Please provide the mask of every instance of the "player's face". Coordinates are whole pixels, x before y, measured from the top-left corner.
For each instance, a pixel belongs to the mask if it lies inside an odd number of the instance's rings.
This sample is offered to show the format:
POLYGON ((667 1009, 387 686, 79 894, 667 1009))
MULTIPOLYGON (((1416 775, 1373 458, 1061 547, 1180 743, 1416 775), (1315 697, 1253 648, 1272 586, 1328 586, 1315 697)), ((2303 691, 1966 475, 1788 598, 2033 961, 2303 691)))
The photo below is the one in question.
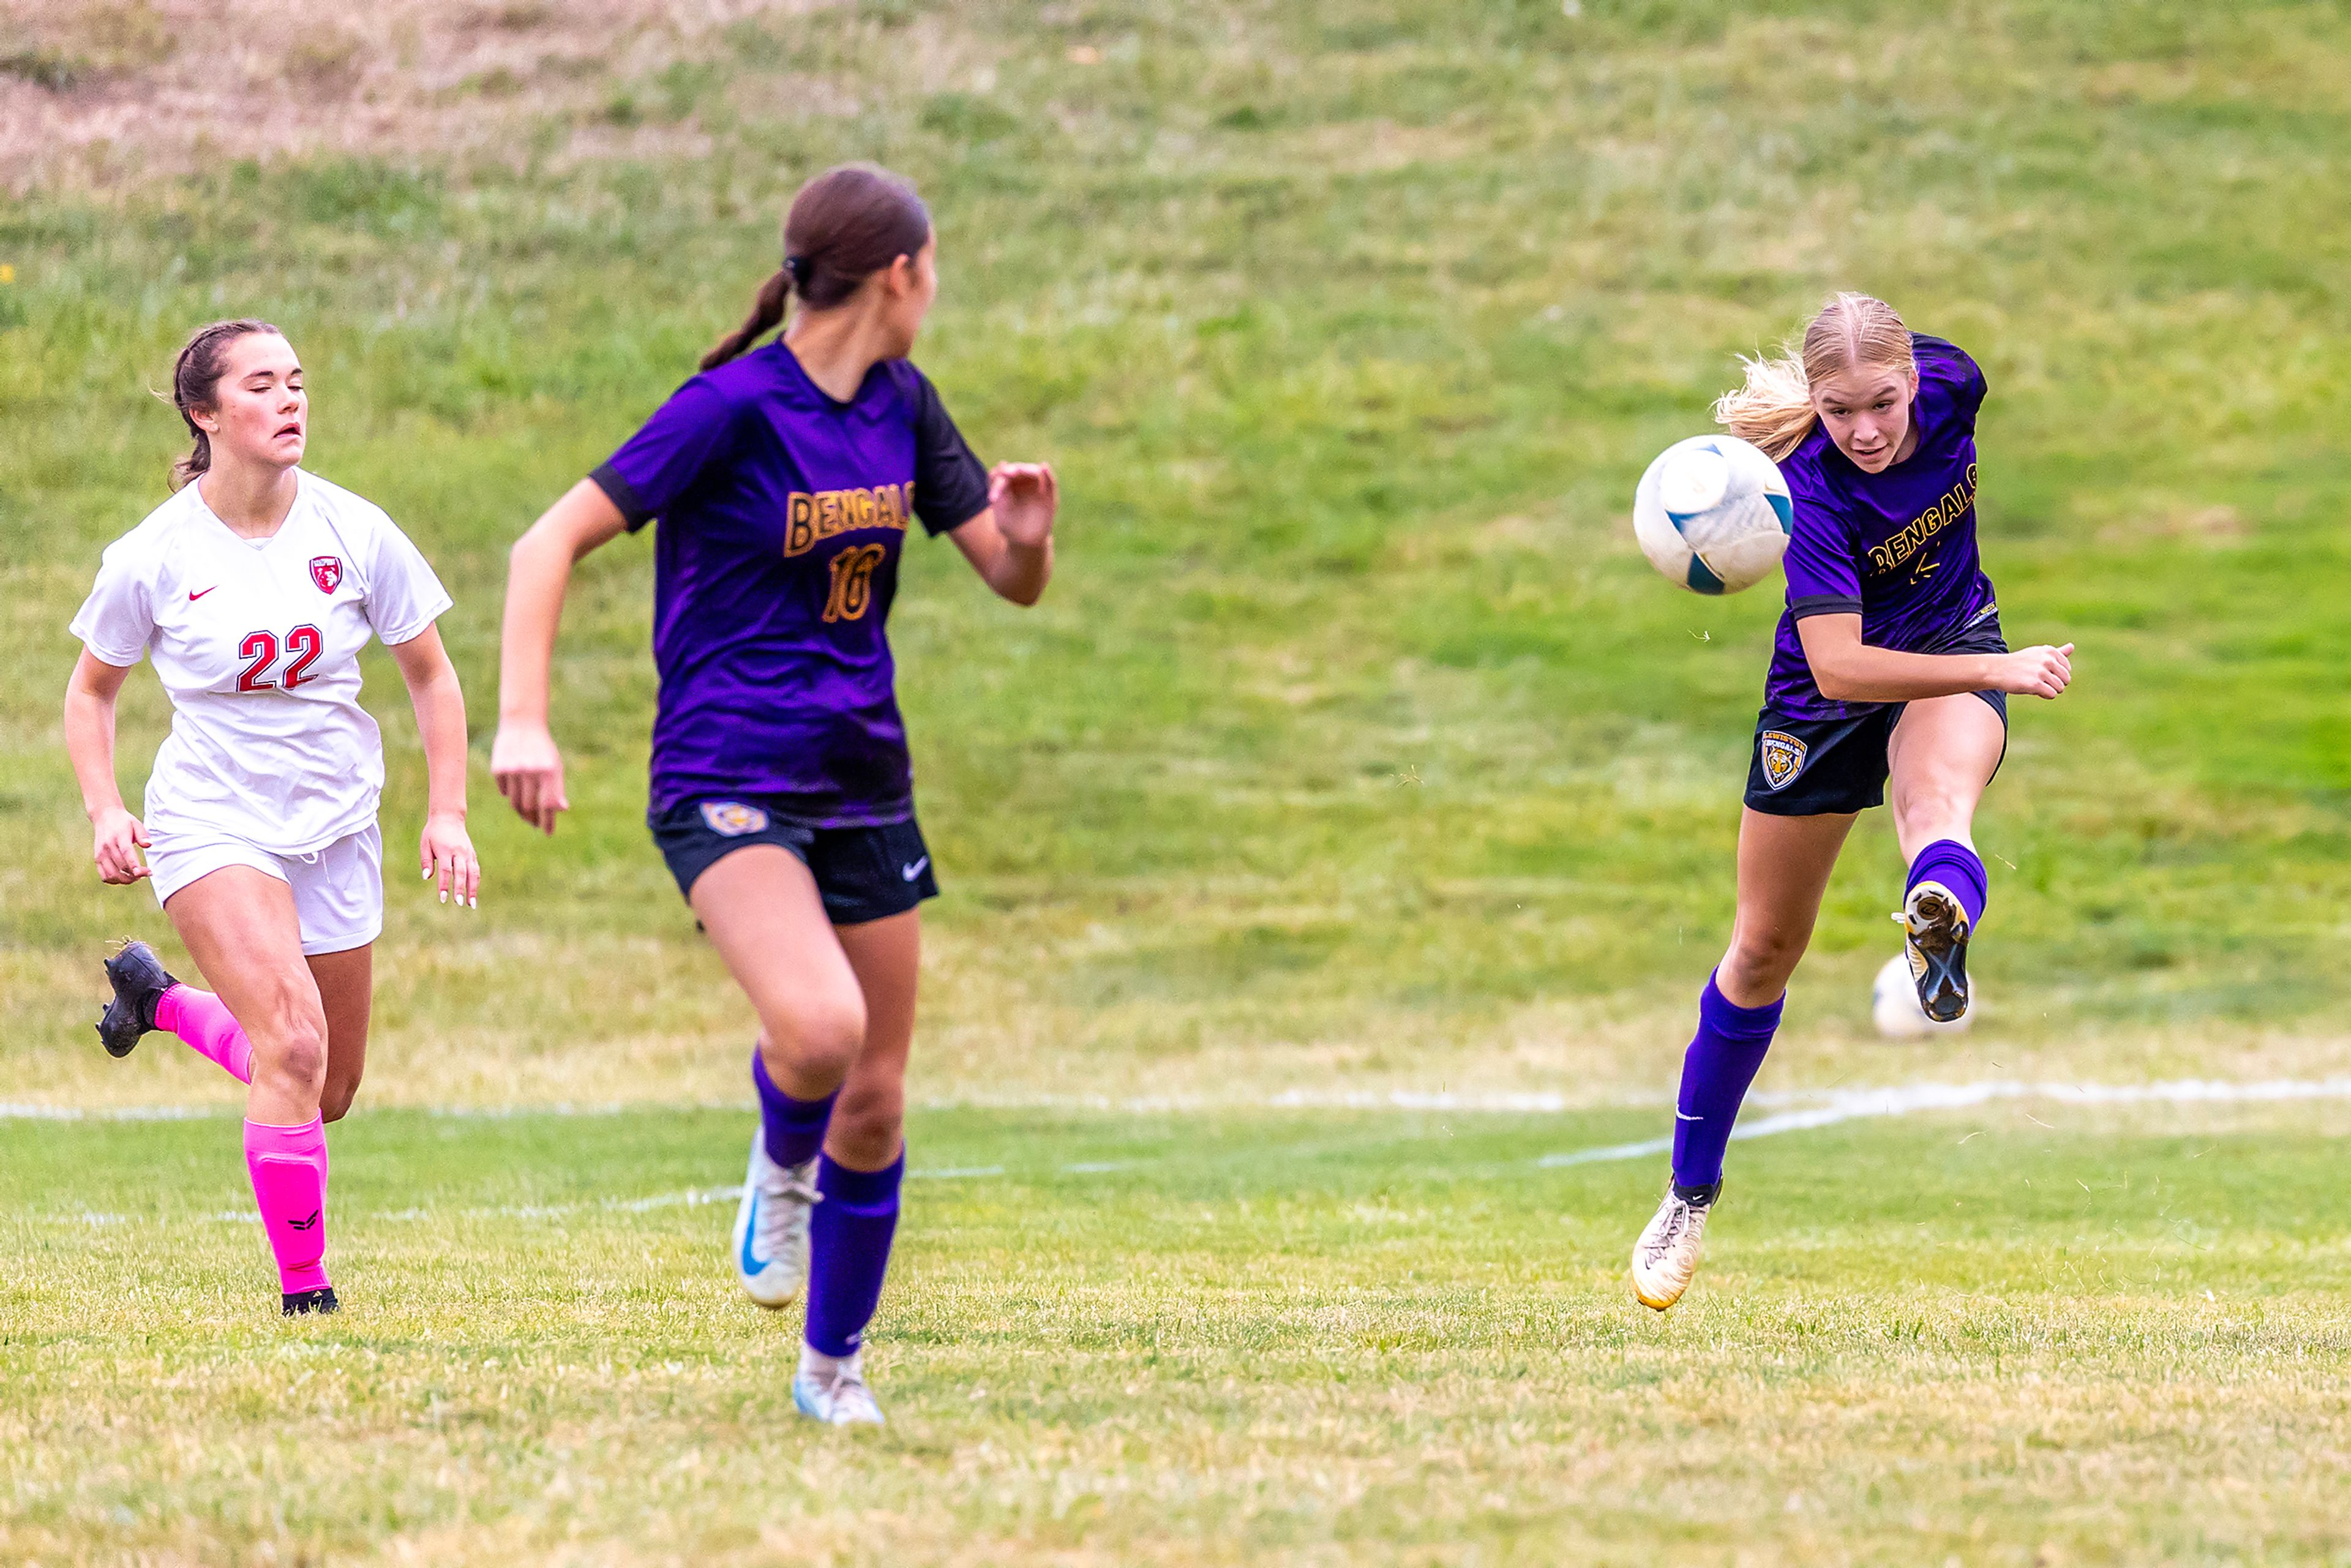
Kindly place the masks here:
POLYGON ((1910 431, 1910 405, 1917 386, 1915 370, 1907 373, 1855 366, 1823 381, 1811 390, 1814 411, 1840 450, 1858 467, 1868 473, 1879 473, 1902 457, 1910 431))
POLYGON ((884 281, 884 324, 889 333, 893 358, 909 355, 937 289, 935 265, 936 242, 934 235, 915 256, 902 263, 894 263, 884 281))
POLYGON ((307 432, 307 402, 300 363, 286 340, 275 334, 255 332, 239 337, 228 346, 226 370, 214 390, 213 409, 196 412, 197 422, 206 430, 216 455, 283 469, 299 463, 304 453, 307 432))

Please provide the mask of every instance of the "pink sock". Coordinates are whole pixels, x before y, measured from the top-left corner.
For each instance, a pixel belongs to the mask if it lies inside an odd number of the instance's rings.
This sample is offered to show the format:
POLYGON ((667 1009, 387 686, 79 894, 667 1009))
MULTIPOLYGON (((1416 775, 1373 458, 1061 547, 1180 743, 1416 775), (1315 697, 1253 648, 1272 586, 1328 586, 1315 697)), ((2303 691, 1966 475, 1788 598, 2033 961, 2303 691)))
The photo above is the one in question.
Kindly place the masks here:
POLYGON ((178 983, 165 989, 154 1007, 157 1028, 176 1034, 185 1043, 243 1082, 250 1083, 252 1048, 244 1030, 216 995, 178 983))
POLYGON ((247 1164, 265 1230, 277 1262, 284 1293, 318 1290, 330 1283, 322 1262, 325 1247, 324 1208, 329 1164, 321 1118, 299 1126, 280 1126, 246 1121, 244 1137, 247 1164))

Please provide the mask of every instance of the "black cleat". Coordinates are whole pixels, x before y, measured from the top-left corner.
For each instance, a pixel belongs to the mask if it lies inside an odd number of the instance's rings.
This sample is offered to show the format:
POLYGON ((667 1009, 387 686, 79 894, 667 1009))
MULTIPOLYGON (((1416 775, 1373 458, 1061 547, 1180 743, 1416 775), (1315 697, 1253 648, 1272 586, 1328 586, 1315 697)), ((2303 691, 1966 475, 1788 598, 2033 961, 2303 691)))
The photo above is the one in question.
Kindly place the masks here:
POLYGON ((1907 959, 1918 998, 1928 1019, 1948 1024, 1966 1015, 1970 1001, 1965 966, 1966 950, 1971 934, 1969 919, 1957 896, 1940 883, 1925 880, 1909 892, 1903 912, 1895 917, 1905 925, 1907 959))
POLYGON ((329 1285, 311 1290, 282 1294, 282 1315, 289 1317, 299 1315, 333 1313, 340 1311, 340 1301, 333 1288, 329 1285))
POLYGON ((134 1049, 140 1038, 155 1028, 154 1009, 163 991, 179 982, 164 969, 155 952, 144 942, 130 939, 103 965, 114 995, 94 1027, 110 1055, 122 1059, 134 1049))

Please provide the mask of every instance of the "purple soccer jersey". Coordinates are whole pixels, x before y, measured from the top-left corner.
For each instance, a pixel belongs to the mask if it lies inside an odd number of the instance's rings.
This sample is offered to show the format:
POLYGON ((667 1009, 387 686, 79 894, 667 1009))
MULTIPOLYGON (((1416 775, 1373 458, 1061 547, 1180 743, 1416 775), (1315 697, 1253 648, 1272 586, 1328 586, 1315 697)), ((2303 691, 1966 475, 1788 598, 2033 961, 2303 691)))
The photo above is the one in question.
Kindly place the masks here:
POLYGON ((886 629, 906 527, 917 517, 933 536, 964 525, 987 506, 987 477, 922 374, 904 360, 874 365, 852 402, 838 403, 810 381, 780 340, 689 380, 592 476, 635 530, 657 517, 653 650, 661 685, 653 737, 650 815, 700 799, 753 797, 778 813, 819 828, 874 826, 908 820, 912 813, 911 773, 886 629))
POLYGON ((1919 383, 1910 412, 1919 437, 1911 456, 1876 475, 1865 474, 1839 450, 1824 427, 1816 427, 1780 465, 1793 498, 1793 525, 1784 561, 1787 603, 1778 627, 1764 700, 1768 710, 1794 719, 1855 717, 1885 705, 1834 701, 1819 693, 1802 651, 1796 622, 1812 614, 1859 612, 1866 644, 1908 652, 1935 653, 1998 612, 1993 590, 1980 563, 1976 534, 1976 417, 1987 388, 1982 373, 1969 355, 1946 340, 1914 333, 1912 340, 1919 383))

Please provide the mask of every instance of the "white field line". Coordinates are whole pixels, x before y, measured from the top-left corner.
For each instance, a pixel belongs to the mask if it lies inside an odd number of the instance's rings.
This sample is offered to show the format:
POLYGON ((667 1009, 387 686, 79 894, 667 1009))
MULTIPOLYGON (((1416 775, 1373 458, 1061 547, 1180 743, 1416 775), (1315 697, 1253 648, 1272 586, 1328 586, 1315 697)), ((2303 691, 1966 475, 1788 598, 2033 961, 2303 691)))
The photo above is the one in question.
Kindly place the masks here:
POLYGON ((1542 1114, 1587 1110, 1645 1107, 1664 1103, 1658 1095, 1647 1094, 1599 1099, 1552 1092, 1483 1092, 1292 1088, 1255 1096, 1175 1094, 1123 1097, 1104 1094, 986 1094, 943 1096, 917 1102, 925 1110, 1086 1110, 1140 1114, 1185 1114, 1241 1110, 1394 1110, 1505 1114, 1542 1114))
MULTIPOLYGON (((2275 1080, 2247 1082, 2183 1079, 2139 1085, 2079 1084, 2005 1080, 1959 1083, 1925 1083, 1887 1088, 1829 1092, 1822 1103, 1740 1124, 1729 1135, 1736 1141, 1822 1127, 1856 1119, 1905 1116, 1923 1112, 1962 1109, 2001 1100, 2042 1099, 2083 1105, 2240 1103, 2351 1099, 2351 1076, 2318 1080, 2275 1080)), ((1672 1151, 1672 1136, 1543 1155, 1536 1164, 1545 1168, 1649 1157, 1672 1151)), ((1787 1103, 1784 1096, 1754 1096, 1751 1103, 1787 1103)))
MULTIPOLYGON (((442 1118, 505 1120, 532 1117, 611 1117, 646 1111, 672 1112, 706 1110, 753 1112, 758 1108, 755 1099, 736 1100, 574 1103, 569 1102, 489 1106, 381 1103, 381 1108, 390 1111, 414 1111, 442 1118)), ((0 1102, 0 1120, 129 1122, 213 1119, 241 1116, 241 1109, 233 1103, 96 1107, 89 1108, 0 1102)))
MULTIPOLYGON (((1240 1110, 1389 1110, 1500 1114, 1544 1114, 1583 1110, 1648 1107, 1665 1103, 1656 1095, 1626 1096, 1599 1102, 1553 1092, 1366 1091, 1290 1089, 1259 1096, 1199 1095, 1118 1096, 1062 1094, 946 1096, 914 1100, 914 1106, 925 1111, 1094 1111, 1137 1114, 1198 1114, 1240 1110)), ((490 1106, 381 1103, 384 1110, 420 1111, 434 1116, 499 1120, 536 1116, 580 1117, 617 1116, 641 1111, 718 1110, 748 1113, 758 1110, 755 1099, 735 1100, 555 1103, 490 1106)), ((235 1104, 128 1106, 89 1108, 0 1102, 0 1121, 132 1121, 203 1119, 237 1114, 235 1104)))
MULTIPOLYGON (((2179 1080, 2133 1085, 1996 1080, 1960 1083, 1927 1083, 1871 1089, 1785 1092, 1750 1096, 1750 1104, 1770 1105, 1807 1099, 1819 1103, 1744 1123, 1731 1134, 1734 1140, 1759 1138, 1856 1120, 1970 1108, 1994 1102, 2038 1099, 2079 1105, 2224 1104, 2351 1100, 2351 1076, 2314 1080, 2222 1081, 2179 1080)), ((455 1211, 447 1218, 544 1218, 590 1211, 634 1212, 735 1201, 742 1189, 733 1186, 692 1189, 628 1200, 611 1198, 559 1204, 475 1207, 455 1211)), ((1638 1141, 1541 1155, 1532 1163, 1540 1169, 1653 1157, 1671 1151, 1671 1137, 1638 1141)), ((131 1111, 59 1112, 44 1107, 0 1107, 0 1118, 23 1110, 49 1120, 102 1119, 125 1120, 196 1113, 175 1108, 141 1108, 131 1111)), ((985 1179, 1007 1174, 999 1165, 908 1170, 907 1180, 985 1179)), ((1137 1160, 1063 1164, 1061 1175, 1096 1174, 1133 1166, 1137 1160)), ((433 1209, 412 1208, 352 1218, 413 1221, 445 1218, 433 1209)), ((58 1218, 68 1223, 99 1226, 125 1222, 125 1217, 85 1210, 58 1218)), ((253 1223, 251 1211, 230 1210, 202 1217, 212 1223, 253 1223)), ((1419 1096, 1406 1108, 1422 1109, 1430 1096, 1419 1096)), ((1364 1103, 1362 1097, 1349 1096, 1350 1108, 1364 1103)))
MULTIPOLYGON (((1796 1089, 1751 1093, 1747 1108, 1797 1107, 1787 1116, 1771 1116, 1741 1127, 1733 1136, 1749 1138, 1853 1119, 1970 1106, 1995 1100, 2040 1099, 2085 1105, 2161 1103, 2237 1103, 2351 1099, 2351 1075, 2321 1079, 2251 1081, 2174 1080, 2133 1085, 1993 1079, 1960 1083, 1928 1082, 1860 1089, 1796 1089)), ((1061 1095, 954 1097, 915 1102, 920 1109, 1093 1110, 1141 1114, 1194 1114, 1253 1110, 1385 1110, 1496 1114, 1552 1114, 1587 1111, 1654 1108, 1670 1103, 1670 1096, 1643 1095, 1601 1100, 1545 1092, 1369 1091, 1290 1089, 1255 1097, 1061 1095)), ((755 1111, 757 1102, 747 1099, 683 1102, 558 1103, 496 1106, 385 1104, 382 1108, 450 1118, 608 1117, 643 1112, 694 1110, 755 1111)), ((0 1102, 0 1120, 128 1122, 226 1118, 239 1113, 235 1104, 76 1107, 0 1102)))
MULTIPOLYGON (((742 1196, 740 1186, 722 1186, 655 1195, 635 1199, 609 1198, 555 1204, 474 1207, 444 1212, 420 1207, 381 1212, 359 1211, 345 1218, 353 1222, 420 1222, 463 1218, 489 1219, 533 1219, 559 1218, 587 1212, 641 1213, 669 1207, 733 1203, 742 1196)), ((998 1166, 909 1170, 906 1180, 942 1180, 984 1178, 1004 1176, 1006 1167, 998 1166)), ((85 1209, 52 1218, 69 1223, 98 1226, 129 1223, 129 1216, 85 1209)), ((250 1209, 228 1209, 196 1217, 201 1223, 258 1224, 258 1213, 250 1209)), ((1087 1174, 1117 1168, 1125 1162, 1068 1165, 1061 1168, 1064 1174, 1087 1174)))
POLYGON ((0 1120, 58 1121, 67 1122, 88 1120, 121 1121, 154 1121, 205 1119, 230 1113, 232 1107, 197 1106, 135 1106, 86 1110, 78 1107, 0 1103, 0 1120))

